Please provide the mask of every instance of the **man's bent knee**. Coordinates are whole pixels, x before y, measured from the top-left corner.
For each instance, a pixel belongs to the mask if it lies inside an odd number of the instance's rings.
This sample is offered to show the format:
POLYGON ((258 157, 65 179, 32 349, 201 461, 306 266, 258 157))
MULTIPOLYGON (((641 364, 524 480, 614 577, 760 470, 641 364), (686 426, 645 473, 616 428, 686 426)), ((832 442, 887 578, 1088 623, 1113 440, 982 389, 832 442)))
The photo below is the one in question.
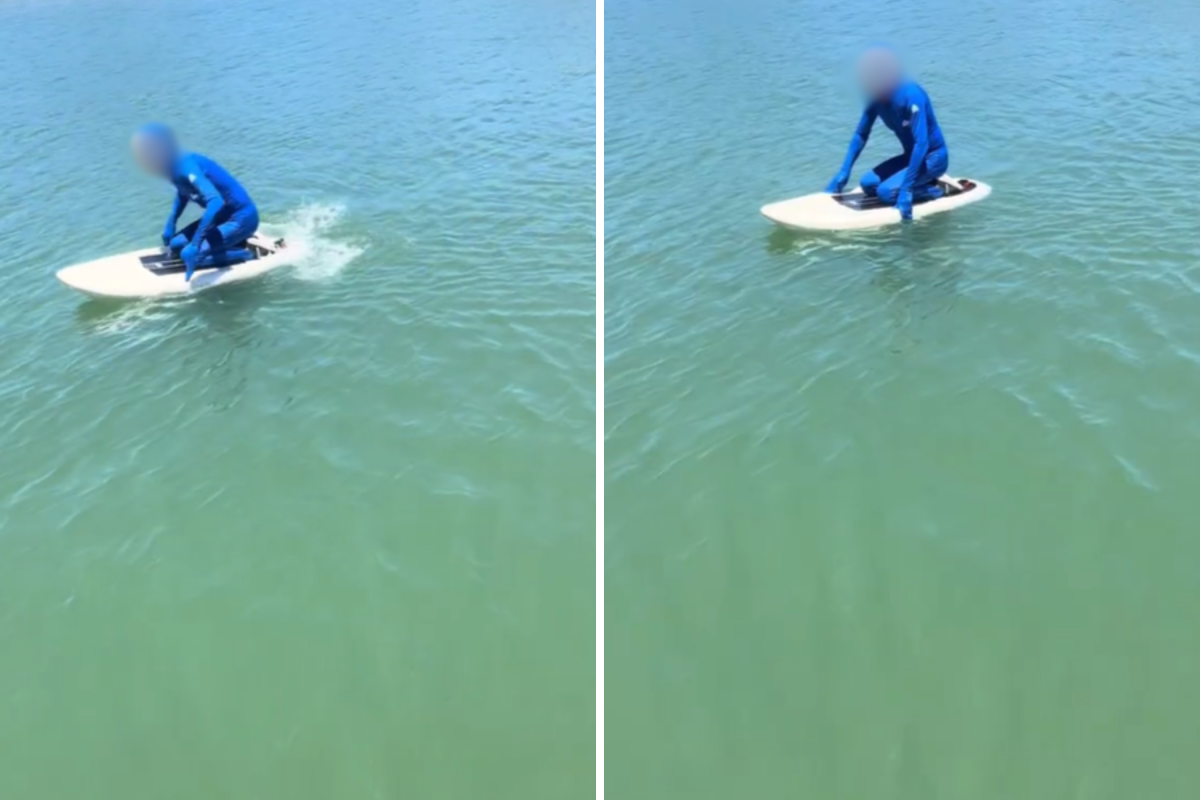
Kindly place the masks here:
POLYGON ((899 183, 891 182, 885 182, 879 186, 876 193, 880 201, 888 205, 895 205, 898 199, 900 188, 899 183))
POLYGON ((870 195, 875 195, 881 183, 879 176, 872 170, 863 175, 860 181, 860 186, 865 194, 870 195))

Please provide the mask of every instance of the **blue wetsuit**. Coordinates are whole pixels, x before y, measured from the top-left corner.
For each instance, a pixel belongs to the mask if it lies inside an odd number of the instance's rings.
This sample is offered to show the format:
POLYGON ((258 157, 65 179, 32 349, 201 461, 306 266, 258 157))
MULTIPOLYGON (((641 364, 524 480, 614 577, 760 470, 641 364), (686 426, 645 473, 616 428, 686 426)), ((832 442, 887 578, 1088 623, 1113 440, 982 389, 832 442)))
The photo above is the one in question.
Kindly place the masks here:
POLYGON ((898 207, 904 218, 911 218, 913 197, 927 198, 941 195, 935 183, 948 169, 948 150, 928 96, 920 86, 913 82, 905 82, 896 88, 887 100, 871 102, 864 111, 851 142, 841 170, 830 185, 830 191, 841 192, 855 163, 864 148, 876 119, 880 119, 897 136, 903 148, 903 154, 884 161, 862 177, 861 186, 867 194, 876 195, 884 202, 898 207))
POLYGON ((257 230, 259 222, 257 209, 247 192, 227 171, 205 156, 193 153, 184 153, 175 158, 169 175, 178 192, 164 231, 164 240, 172 249, 179 250, 187 266, 187 278, 197 268, 219 266, 249 260, 253 255, 242 246, 257 230), (176 235, 175 225, 189 202, 195 202, 205 209, 201 218, 176 235))

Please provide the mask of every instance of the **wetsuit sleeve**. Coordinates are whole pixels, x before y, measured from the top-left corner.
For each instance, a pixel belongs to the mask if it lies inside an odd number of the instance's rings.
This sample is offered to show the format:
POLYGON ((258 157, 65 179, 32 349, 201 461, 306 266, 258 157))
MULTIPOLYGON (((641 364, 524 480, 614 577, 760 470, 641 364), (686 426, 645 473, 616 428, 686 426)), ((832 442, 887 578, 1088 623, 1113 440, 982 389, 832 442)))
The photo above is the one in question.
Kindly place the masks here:
POLYGON ((213 226, 216 219, 223 208, 225 201, 216 187, 200 168, 198 164, 187 164, 188 177, 192 185, 204 199, 205 210, 199 221, 193 241, 197 243, 202 242, 213 226))
POLYGON ((853 135, 844 161, 839 174, 848 176, 858 158, 866 145, 877 116, 876 106, 872 103, 866 107, 853 135))
POLYGON ((177 189, 169 217, 164 227, 164 236, 168 231, 172 236, 174 234, 177 222, 188 204, 189 198, 177 189))
POLYGON ((918 176, 923 169, 929 148, 931 117, 928 97, 922 96, 910 105, 910 111, 911 116, 910 125, 914 141, 910 160, 900 188, 901 192, 911 192, 918 176))

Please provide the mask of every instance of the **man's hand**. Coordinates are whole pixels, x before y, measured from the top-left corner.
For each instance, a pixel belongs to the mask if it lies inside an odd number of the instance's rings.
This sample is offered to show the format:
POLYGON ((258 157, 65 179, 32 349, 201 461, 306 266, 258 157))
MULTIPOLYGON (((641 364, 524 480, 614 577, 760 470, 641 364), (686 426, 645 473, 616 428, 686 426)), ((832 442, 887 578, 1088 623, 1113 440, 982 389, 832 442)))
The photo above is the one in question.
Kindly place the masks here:
POLYGON ((834 194, 838 194, 842 193, 848 180, 848 176, 842 173, 838 173, 830 182, 825 189, 826 193, 834 194))
POLYGON ((171 240, 174 238, 175 234, 173 227, 166 227, 162 233, 162 240, 164 248, 169 248, 171 240))
POLYGON ((911 190, 906 191, 901 191, 898 197, 896 206, 900 213, 903 220, 912 221, 913 197, 911 190))
POLYGON ((182 251, 180 256, 185 265, 185 281, 189 282, 195 270, 198 257, 198 247, 194 244, 188 244, 182 251))

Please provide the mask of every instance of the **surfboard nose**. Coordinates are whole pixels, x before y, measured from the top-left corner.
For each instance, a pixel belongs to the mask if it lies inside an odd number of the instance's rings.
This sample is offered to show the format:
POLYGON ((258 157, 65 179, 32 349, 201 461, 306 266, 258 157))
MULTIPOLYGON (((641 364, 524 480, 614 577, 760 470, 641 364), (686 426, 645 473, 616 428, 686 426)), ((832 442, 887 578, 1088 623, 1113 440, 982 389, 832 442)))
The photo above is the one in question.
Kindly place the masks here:
POLYGON ((56 278, 61 282, 69 286, 73 286, 74 284, 73 277, 77 275, 78 271, 78 266, 73 266, 60 269, 55 273, 56 278))

